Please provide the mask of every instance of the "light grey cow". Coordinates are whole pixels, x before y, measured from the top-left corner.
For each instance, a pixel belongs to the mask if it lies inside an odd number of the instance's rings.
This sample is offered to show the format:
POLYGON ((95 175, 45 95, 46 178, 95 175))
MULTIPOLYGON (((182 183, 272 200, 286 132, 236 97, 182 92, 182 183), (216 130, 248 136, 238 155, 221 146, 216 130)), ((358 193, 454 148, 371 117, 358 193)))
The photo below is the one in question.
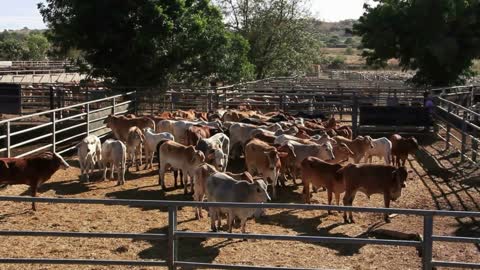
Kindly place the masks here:
MULTIPOLYGON (((267 191, 267 184, 262 180, 257 180, 252 183, 245 181, 238 181, 222 173, 215 173, 207 178, 206 191, 207 200, 210 202, 239 202, 262 203, 267 202, 270 198, 267 191)), ((228 217, 228 231, 232 233, 233 222, 235 218, 240 219, 241 225, 241 232, 245 234, 246 220, 250 217, 258 210, 254 208, 236 208, 214 207, 210 207, 209 211, 211 219, 211 229, 216 232, 221 226, 221 213, 227 213, 228 217), (218 221, 218 225, 215 226, 216 221, 218 221)))
POLYGON ((76 145, 78 152, 80 166, 81 172, 81 181, 85 178, 86 182, 89 182, 89 175, 94 169, 96 163, 101 161, 102 157, 101 152, 101 141, 97 136, 93 135, 88 135, 90 136, 85 137, 81 142, 76 145))
POLYGON ((102 161, 104 169, 103 176, 103 180, 107 179, 106 178, 107 170, 109 163, 110 165, 110 171, 111 169, 110 179, 114 179, 114 167, 117 171, 117 185, 123 185, 125 181, 125 177, 126 159, 127 155, 126 151, 126 147, 124 143, 118 140, 108 139, 103 143, 102 148, 102 161))

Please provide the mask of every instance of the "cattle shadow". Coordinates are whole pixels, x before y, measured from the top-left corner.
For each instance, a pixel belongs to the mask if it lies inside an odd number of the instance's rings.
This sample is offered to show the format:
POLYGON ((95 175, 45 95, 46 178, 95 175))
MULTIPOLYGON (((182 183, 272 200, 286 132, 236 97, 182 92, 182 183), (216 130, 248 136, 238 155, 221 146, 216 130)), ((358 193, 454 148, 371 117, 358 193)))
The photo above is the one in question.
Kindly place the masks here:
MULTIPOLYGON (((181 238, 177 241, 178 249, 178 256, 177 260, 184 261, 206 263, 212 263, 219 254, 219 250, 222 246, 222 242, 212 246, 205 246, 204 244, 205 238, 181 238)), ((138 255, 141 259, 150 260, 167 260, 168 256, 168 240, 148 240, 146 241, 152 245, 148 248, 139 252, 138 255)), ((164 226, 166 227, 152 229, 145 232, 146 233, 163 234, 167 234, 168 230, 168 226, 164 226)))
MULTIPOLYGON (((52 190, 54 191, 56 195, 76 195, 90 191, 92 187, 88 183, 80 182, 76 179, 71 180, 52 182, 47 182, 40 186, 38 192, 43 193, 52 190)), ((22 195, 30 195, 30 190, 26 190, 22 195)))
MULTIPOLYGON (((338 232, 333 234, 331 231, 336 228, 345 224, 343 223, 334 223, 324 227, 318 228, 318 227, 323 221, 321 219, 327 217, 327 213, 322 214, 322 215, 309 218, 301 218, 291 214, 300 210, 286 210, 273 215, 268 215, 257 220, 256 222, 260 224, 277 226, 292 230, 298 233, 299 236, 314 236, 337 237, 360 238, 368 238, 368 231, 353 237, 343 233, 338 232)), ((361 248, 366 244, 345 244, 323 243, 317 243, 313 242, 310 244, 321 246, 336 251, 338 256, 352 256, 359 253, 361 248)))
MULTIPOLYGON (((117 199, 142 200, 159 200, 182 201, 192 201, 192 194, 183 194, 183 190, 178 193, 172 194, 167 193, 178 189, 173 187, 163 190, 157 185, 153 186, 141 187, 125 190, 111 192, 106 194, 106 198, 117 199), (159 187, 155 190, 143 190, 148 187, 159 187)), ((158 209, 163 212, 168 211, 167 207, 163 207, 143 206, 130 206, 132 207, 139 208, 145 211, 153 210, 158 209)), ((180 210, 184 207, 180 207, 178 209, 180 210)))
MULTIPOLYGON (((425 153, 428 158, 426 162, 422 157, 417 157, 417 161, 425 170, 427 174, 422 174, 414 167, 411 160, 409 160, 410 166, 413 169, 428 191, 437 210, 467 211, 480 211, 480 205, 477 199, 472 193, 478 196, 480 183, 480 178, 477 174, 475 167, 459 165, 457 159, 457 155, 447 154, 443 149, 439 149, 434 146, 430 146, 433 151, 436 151, 436 154, 425 149, 425 153), (430 171, 438 171, 437 166, 444 170, 448 170, 450 173, 441 173, 434 174, 430 171), (443 161, 450 169, 447 169, 439 160, 443 161), (432 159, 436 162, 429 162, 428 159, 432 159)), ((458 236, 480 237, 479 220, 475 218, 454 218, 458 224, 458 229, 453 233, 458 236)), ((480 245, 476 244, 477 249, 480 250, 480 245)))

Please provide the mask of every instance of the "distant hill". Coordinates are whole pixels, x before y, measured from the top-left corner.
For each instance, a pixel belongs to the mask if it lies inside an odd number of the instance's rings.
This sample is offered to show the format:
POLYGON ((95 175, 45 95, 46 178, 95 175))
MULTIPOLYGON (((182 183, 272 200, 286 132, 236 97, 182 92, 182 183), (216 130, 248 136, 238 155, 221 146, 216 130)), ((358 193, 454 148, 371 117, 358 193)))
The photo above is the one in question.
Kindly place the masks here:
POLYGON ((357 48, 360 44, 360 37, 349 35, 351 34, 346 33, 346 29, 351 29, 356 20, 347 20, 336 22, 324 22, 316 20, 312 20, 312 25, 316 30, 315 32, 317 33, 321 41, 324 43, 325 47, 334 48, 348 48, 346 47, 357 48))

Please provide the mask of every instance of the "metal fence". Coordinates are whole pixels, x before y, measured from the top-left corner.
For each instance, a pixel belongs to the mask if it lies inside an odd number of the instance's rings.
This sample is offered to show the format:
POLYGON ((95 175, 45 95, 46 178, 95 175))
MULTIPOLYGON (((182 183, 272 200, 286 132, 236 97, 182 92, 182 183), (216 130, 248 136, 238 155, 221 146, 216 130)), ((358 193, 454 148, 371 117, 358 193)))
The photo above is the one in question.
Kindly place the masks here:
POLYGON ((447 242, 480 244, 480 238, 433 235, 434 217, 442 216, 459 218, 464 217, 480 217, 480 212, 424 210, 385 208, 353 207, 322 205, 314 205, 271 203, 263 204, 241 203, 198 202, 176 201, 142 200, 104 199, 45 198, 17 197, 1 196, 0 201, 31 202, 78 204, 94 204, 155 207, 162 208, 168 208, 168 233, 164 234, 150 233, 146 234, 102 232, 75 232, 53 231, 24 231, 6 230, 0 231, 0 235, 9 236, 42 236, 86 238, 120 238, 150 240, 168 240, 168 255, 167 260, 136 261, 132 260, 111 260, 43 258, 0 258, 0 263, 33 264, 68 264, 101 265, 159 266, 167 266, 171 270, 181 267, 207 268, 214 269, 308 269, 306 268, 284 268, 268 266, 258 266, 214 264, 178 260, 179 244, 178 240, 184 238, 206 238, 249 239, 310 242, 318 243, 377 245, 416 247, 421 255, 422 269, 429 270, 435 267, 480 268, 480 262, 474 263, 433 260, 432 251, 434 242, 447 242), (413 215, 423 217, 423 237, 418 240, 400 240, 345 237, 282 235, 260 234, 250 234, 182 231, 177 230, 177 218, 178 208, 187 206, 192 207, 221 207, 286 209, 347 211, 407 215, 413 215))
POLYGON ((89 134, 94 134, 101 137, 105 136, 109 131, 103 122, 109 114, 122 114, 135 111, 135 92, 129 92, 124 94, 107 97, 60 108, 22 116, 0 121, 0 156, 12 157, 22 157, 42 150, 49 149, 61 154, 74 148, 76 143, 82 138, 89 134))

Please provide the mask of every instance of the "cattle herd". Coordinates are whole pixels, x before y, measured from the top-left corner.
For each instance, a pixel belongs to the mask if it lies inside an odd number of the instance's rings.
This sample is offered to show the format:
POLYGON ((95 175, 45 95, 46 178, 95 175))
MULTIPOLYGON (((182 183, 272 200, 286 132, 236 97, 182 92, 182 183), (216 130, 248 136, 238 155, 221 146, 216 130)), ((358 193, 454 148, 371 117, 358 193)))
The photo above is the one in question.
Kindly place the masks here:
MULTIPOLYGON (((101 142, 97 136, 89 135, 77 145, 82 180, 88 182, 89 176, 96 164, 102 169, 104 181, 110 168, 110 179, 117 173, 117 186, 125 183, 125 172, 135 165, 137 171, 141 169, 143 157, 145 163, 144 170, 153 169, 154 152, 158 160, 159 187, 166 189, 165 173, 174 173, 174 187, 179 187, 178 177, 186 195, 190 191, 195 201, 224 202, 247 202, 264 203, 272 198, 280 200, 277 189, 284 187, 290 179, 296 186, 298 178, 303 185, 303 203, 310 203, 311 194, 310 187, 315 193, 319 187, 326 189, 329 205, 335 194, 336 204, 340 204, 340 195, 344 192, 343 205, 351 206, 357 192, 365 193, 368 197, 373 194, 383 194, 385 207, 389 207, 390 201, 399 199, 408 174, 404 164, 407 157, 419 147, 414 137, 404 138, 397 134, 376 139, 369 136, 359 136, 352 138, 352 128, 338 124, 334 118, 322 119, 315 115, 298 114, 292 115, 282 112, 262 113, 250 110, 219 110, 208 113, 181 110, 173 112, 164 112, 155 116, 108 116, 104 123, 111 129, 114 138, 101 142), (228 172, 230 163, 239 164, 243 159, 245 169, 243 173, 228 172), (382 158, 385 164, 372 164, 372 157, 382 158)), ((50 178, 57 168, 69 166, 60 156, 54 153, 48 152, 24 158, 0 159, 0 184, 30 184, 34 197, 38 186, 50 178)), ((242 233, 248 218, 265 214, 262 210, 239 208, 213 208, 209 209, 212 231, 220 228, 222 215, 226 214, 229 233, 235 220, 240 220, 242 233)), ((351 213, 344 213, 344 221, 348 223, 354 221, 351 213)), ((203 218, 202 209, 197 208, 195 217, 203 218)), ((385 214, 385 221, 390 221, 385 214)))

